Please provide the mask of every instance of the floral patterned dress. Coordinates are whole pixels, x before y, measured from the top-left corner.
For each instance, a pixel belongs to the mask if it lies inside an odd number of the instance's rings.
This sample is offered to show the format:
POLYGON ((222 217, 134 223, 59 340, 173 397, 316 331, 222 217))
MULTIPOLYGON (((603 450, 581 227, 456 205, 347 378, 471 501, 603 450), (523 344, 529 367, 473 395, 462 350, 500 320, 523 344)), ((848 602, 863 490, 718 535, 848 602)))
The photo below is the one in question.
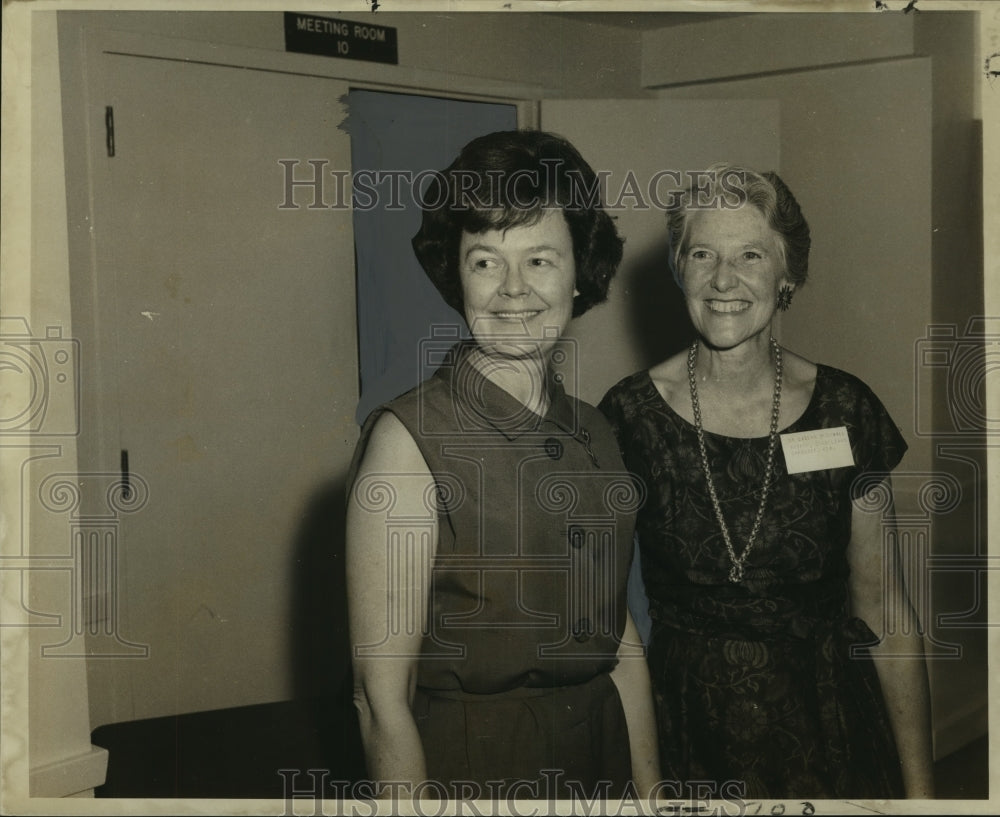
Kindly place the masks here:
MULTIPOLYGON (((637 522, 642 571, 652 622, 648 655, 657 711, 663 778, 676 781, 739 781, 747 798, 903 797, 899 759, 875 669, 865 647, 879 640, 866 624, 849 614, 847 549, 851 533, 852 501, 874 488, 902 457, 907 445, 877 397, 856 376, 819 364, 815 388, 805 412, 781 434, 846 426, 855 465, 789 474, 779 443, 763 524, 739 585, 728 581, 730 561, 706 486, 695 427, 676 413, 661 397, 647 371, 625 378, 610 390, 600 405, 617 434, 627 468, 645 484, 648 495, 637 522)), ((757 509, 766 465, 768 438, 732 438, 705 431, 705 441, 719 500, 737 554, 743 552, 757 509)))

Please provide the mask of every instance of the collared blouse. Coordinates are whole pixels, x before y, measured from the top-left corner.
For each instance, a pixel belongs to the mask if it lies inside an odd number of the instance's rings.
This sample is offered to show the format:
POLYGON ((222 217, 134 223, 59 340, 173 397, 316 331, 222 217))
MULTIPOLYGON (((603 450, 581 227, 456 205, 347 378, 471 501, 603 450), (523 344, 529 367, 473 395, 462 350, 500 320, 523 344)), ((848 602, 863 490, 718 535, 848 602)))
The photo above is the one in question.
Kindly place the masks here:
MULTIPOLYGON (((437 515, 438 539, 430 586, 431 600, 418 675, 419 687, 484 694, 529 687, 559 686, 582 683, 614 667, 626 616, 626 584, 631 561, 635 512, 642 499, 642 489, 624 468, 616 441, 604 417, 592 406, 567 395, 556 377, 549 377, 550 408, 542 418, 484 376, 468 360, 469 343, 454 346, 435 373, 415 389, 376 410, 366 421, 355 458, 355 469, 377 417, 385 410, 396 416, 412 435, 434 478, 435 493, 424 501, 437 515)), ((417 581, 422 548, 433 547, 429 536, 414 535, 412 519, 407 542, 393 536, 390 509, 386 545, 396 549, 399 581, 417 581)), ((360 503, 385 502, 387 479, 402 485, 407 475, 369 475, 352 487, 360 503)))

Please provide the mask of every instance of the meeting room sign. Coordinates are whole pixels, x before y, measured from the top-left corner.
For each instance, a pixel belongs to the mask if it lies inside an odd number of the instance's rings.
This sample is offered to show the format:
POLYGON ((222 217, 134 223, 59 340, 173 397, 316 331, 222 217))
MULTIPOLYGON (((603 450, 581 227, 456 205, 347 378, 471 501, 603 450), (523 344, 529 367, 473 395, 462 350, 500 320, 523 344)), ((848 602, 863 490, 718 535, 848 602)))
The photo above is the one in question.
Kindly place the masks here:
POLYGON ((391 27, 290 12, 284 12, 285 51, 393 64, 398 64, 398 55, 396 29, 391 27))

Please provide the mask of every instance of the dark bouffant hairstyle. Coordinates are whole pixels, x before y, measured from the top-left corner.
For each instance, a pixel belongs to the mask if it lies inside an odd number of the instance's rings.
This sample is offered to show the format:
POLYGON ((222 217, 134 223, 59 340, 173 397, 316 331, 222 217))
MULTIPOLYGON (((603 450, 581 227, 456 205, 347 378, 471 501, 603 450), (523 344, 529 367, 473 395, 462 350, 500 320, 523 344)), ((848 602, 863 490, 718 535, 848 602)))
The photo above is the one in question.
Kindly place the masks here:
POLYGON ((698 175, 698 180, 667 213, 671 248, 670 260, 675 278, 679 284, 680 260, 687 250, 688 214, 699 209, 698 201, 707 206, 730 206, 753 205, 762 213, 768 224, 782 238, 779 243, 786 274, 791 282, 799 286, 806 281, 808 273, 808 260, 811 242, 809 227, 794 196, 777 174, 772 171, 760 173, 737 165, 721 163, 713 165, 698 175))
POLYGON ((600 180, 575 148, 564 138, 547 132, 526 130, 496 132, 474 139, 463 148, 454 162, 444 171, 431 175, 431 182, 420 196, 423 213, 422 226, 411 242, 415 253, 424 270, 449 305, 463 314, 463 295, 459 271, 459 246, 463 232, 474 234, 491 231, 535 224, 547 209, 561 208, 573 242, 577 295, 574 300, 573 317, 578 316, 606 299, 609 285, 621 260, 623 242, 600 200, 600 180))

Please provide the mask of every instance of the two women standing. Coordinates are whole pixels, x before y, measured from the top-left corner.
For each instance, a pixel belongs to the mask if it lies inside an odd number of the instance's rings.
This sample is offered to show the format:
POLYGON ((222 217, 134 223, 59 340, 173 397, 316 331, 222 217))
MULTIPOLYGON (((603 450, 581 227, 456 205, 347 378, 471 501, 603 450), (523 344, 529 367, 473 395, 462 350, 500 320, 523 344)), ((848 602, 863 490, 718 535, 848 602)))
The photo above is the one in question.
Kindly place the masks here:
POLYGON ((559 769, 563 793, 620 792, 631 778, 643 796, 660 781, 741 781, 747 797, 889 797, 930 795, 926 677, 916 637, 877 639, 887 598, 911 617, 894 552, 884 550, 879 518, 866 510, 866 495, 884 489, 906 446, 878 399, 857 378, 783 350, 771 336, 771 318, 805 279, 810 235, 793 197, 775 175, 715 167, 719 202, 738 180, 742 193, 736 206, 692 209, 688 198, 670 216, 674 269, 698 336, 689 350, 614 386, 597 411, 563 392, 551 364, 559 337, 572 318, 604 299, 621 254, 621 241, 598 201, 579 206, 573 190, 592 189, 595 173, 565 140, 534 131, 483 136, 466 147, 428 199, 447 203, 427 212, 413 249, 444 297, 465 316, 472 338, 452 349, 430 380, 372 414, 362 432, 350 485, 348 525, 348 575, 356 694, 370 776, 381 781, 497 782, 530 797, 547 770, 559 769), (640 505, 637 530, 654 627, 648 651, 653 686, 625 600, 635 509, 640 505))

